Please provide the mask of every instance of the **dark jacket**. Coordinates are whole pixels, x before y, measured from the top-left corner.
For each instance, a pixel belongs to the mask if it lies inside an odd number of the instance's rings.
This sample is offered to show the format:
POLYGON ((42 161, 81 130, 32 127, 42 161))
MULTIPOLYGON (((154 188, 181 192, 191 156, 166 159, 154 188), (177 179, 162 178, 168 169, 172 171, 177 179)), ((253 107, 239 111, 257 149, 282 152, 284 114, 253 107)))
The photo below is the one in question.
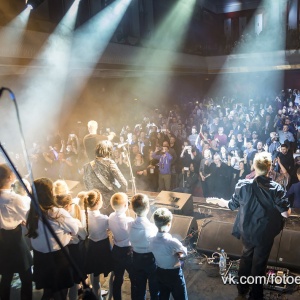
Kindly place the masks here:
POLYGON ((232 234, 239 239, 240 238, 254 245, 258 245, 265 241, 272 241, 281 230, 283 226, 283 218, 281 214, 289 209, 289 202, 286 197, 284 189, 277 183, 265 176, 259 176, 252 180, 245 179, 238 182, 236 186, 235 191, 229 203, 229 208, 232 210, 239 209, 234 225, 232 234), (253 185, 257 186, 258 190, 256 192, 253 185))

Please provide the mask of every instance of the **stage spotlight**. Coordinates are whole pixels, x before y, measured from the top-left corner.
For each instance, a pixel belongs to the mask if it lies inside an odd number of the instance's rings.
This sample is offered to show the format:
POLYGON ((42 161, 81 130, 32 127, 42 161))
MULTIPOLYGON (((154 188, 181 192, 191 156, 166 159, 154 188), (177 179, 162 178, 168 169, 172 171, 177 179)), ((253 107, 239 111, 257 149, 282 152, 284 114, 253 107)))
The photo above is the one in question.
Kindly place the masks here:
POLYGON ((32 9, 30 10, 37 8, 40 4, 44 2, 46 0, 26 0, 26 4, 27 8, 32 9))

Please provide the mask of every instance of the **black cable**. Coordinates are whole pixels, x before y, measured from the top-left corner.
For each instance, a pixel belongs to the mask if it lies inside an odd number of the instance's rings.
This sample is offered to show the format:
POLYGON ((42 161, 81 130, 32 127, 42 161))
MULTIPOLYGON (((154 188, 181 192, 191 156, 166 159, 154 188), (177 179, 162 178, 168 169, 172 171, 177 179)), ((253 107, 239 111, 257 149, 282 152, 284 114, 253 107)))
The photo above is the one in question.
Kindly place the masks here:
POLYGON ((17 170, 0 142, 0 149, 3 153, 8 163, 28 195, 30 197, 35 209, 42 221, 44 225, 44 230, 48 248, 50 252, 50 245, 49 241, 45 227, 46 226, 50 233, 57 243, 61 249, 63 253, 71 265, 73 269, 77 272, 85 289, 89 287, 85 282, 83 275, 77 265, 67 251, 60 241, 45 215, 42 212, 39 205, 38 200, 36 189, 34 182, 33 175, 30 163, 29 157, 26 146, 23 132, 20 119, 19 111, 16 99, 14 94, 11 89, 4 87, 0 88, 0 99, 4 91, 8 92, 15 106, 20 133, 21 137, 21 142, 24 154, 24 157, 29 174, 30 179, 32 182, 32 189, 33 193, 30 193, 27 187, 23 181, 21 176, 17 170))

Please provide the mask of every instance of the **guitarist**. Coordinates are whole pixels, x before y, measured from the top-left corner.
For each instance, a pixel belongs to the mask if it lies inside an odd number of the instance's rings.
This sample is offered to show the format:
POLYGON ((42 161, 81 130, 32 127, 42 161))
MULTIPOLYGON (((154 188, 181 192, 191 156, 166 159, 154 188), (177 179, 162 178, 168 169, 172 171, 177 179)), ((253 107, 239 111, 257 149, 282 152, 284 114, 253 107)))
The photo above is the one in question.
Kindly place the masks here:
MULTIPOLYGON (((239 239, 241 238, 243 245, 243 249, 238 273, 239 277, 244 276, 265 276, 267 263, 275 237, 279 234, 283 226, 283 217, 287 218, 291 212, 289 203, 282 186, 275 182, 267 176, 272 163, 271 154, 266 152, 256 153, 253 163, 256 176, 254 179, 244 179, 239 181, 235 187, 235 191, 230 201, 222 200, 220 204, 228 207, 232 210, 239 209, 234 225, 232 234, 239 239)), ((263 300, 263 286, 259 280, 253 286, 248 299, 263 300)), ((239 296, 235 299, 245 299, 249 289, 247 285, 237 284, 239 296)))
POLYGON ((85 188, 88 190, 96 189, 100 190, 103 197, 103 206, 101 209, 102 214, 108 215, 113 211, 110 205, 110 199, 113 194, 117 192, 127 192, 127 182, 114 160, 110 158, 112 153, 113 146, 111 142, 106 140, 100 142, 96 147, 95 151, 96 159, 84 165, 84 177, 83 177, 85 188))

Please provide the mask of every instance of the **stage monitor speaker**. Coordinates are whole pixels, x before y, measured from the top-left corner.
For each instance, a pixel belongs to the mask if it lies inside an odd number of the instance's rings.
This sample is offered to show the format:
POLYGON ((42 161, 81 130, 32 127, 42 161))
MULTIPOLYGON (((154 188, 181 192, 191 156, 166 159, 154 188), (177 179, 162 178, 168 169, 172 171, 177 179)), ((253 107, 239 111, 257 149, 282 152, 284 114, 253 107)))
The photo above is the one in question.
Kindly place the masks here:
POLYGON ((296 270, 300 270, 300 256, 299 258, 300 250, 300 231, 293 230, 289 229, 283 229, 281 236, 279 249, 277 259, 277 265, 280 266, 296 270))
POLYGON ((165 207, 169 209, 173 213, 178 215, 193 216, 193 198, 191 194, 174 192, 168 191, 161 191, 155 199, 155 200, 152 204, 151 210, 152 214, 157 208, 161 207, 165 207))
MULTIPOLYGON (((214 252, 218 252, 223 248, 229 257, 240 258, 242 251, 242 244, 241 240, 236 239, 232 234, 233 223, 211 220, 204 220, 201 225, 199 223, 199 235, 197 245, 197 250, 204 253, 209 254, 214 252)), ((300 260, 299 256, 300 250, 300 231, 288 229, 283 229, 275 238, 268 262, 269 265, 283 267, 298 270, 300 269, 300 260)))
POLYGON ((198 225, 196 220, 194 217, 178 215, 173 214, 172 227, 171 225, 170 233, 173 237, 177 238, 180 241, 185 245, 190 244, 197 240, 198 230, 198 225))
POLYGON ((204 222, 200 225, 199 230, 199 235, 197 245, 197 250, 205 253, 210 254, 214 252, 220 252, 223 248, 229 257, 240 257, 242 250, 242 242, 234 237, 231 233, 232 232, 233 224, 228 222, 224 222, 213 220, 204 220, 204 222))
POLYGON ((83 190, 81 185, 80 182, 80 181, 64 180, 66 183, 69 189, 69 191, 73 192, 72 193, 72 196, 75 197, 76 197, 79 192, 83 190))

